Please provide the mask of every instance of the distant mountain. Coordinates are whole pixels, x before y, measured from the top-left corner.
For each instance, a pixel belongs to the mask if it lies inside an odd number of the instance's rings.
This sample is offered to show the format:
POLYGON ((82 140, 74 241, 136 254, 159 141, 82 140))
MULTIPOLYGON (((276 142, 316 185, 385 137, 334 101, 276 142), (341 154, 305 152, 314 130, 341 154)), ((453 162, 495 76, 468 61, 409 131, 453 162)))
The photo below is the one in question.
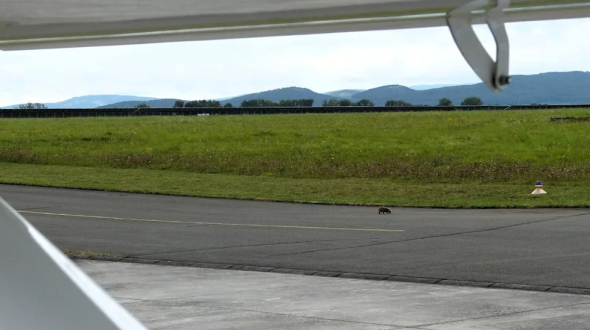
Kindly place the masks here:
POLYGON ((430 85, 420 85, 408 86, 412 89, 417 90, 426 90, 438 88, 453 86, 457 86, 456 85, 450 84, 432 84, 430 85))
POLYGON ((288 87, 259 93, 249 94, 223 101, 231 104, 235 107, 240 106, 243 100, 262 99, 269 100, 274 102, 278 102, 282 100, 307 99, 314 99, 314 106, 321 106, 323 101, 335 98, 342 99, 338 97, 334 97, 329 95, 317 93, 308 89, 296 87, 288 87))
POLYGON ((391 99, 407 101, 409 99, 414 99, 419 98, 420 92, 412 89, 408 87, 400 85, 389 85, 371 89, 354 95, 353 100, 369 99, 374 102, 377 106, 381 106, 385 104, 386 101, 391 99))
POLYGON ((239 97, 245 95, 243 94, 235 96, 220 98, 214 100, 216 100, 221 102, 226 101, 230 99, 239 97))
MULTIPOLYGON (((117 102, 126 101, 142 101, 151 100, 155 98, 133 96, 121 95, 87 95, 85 96, 75 97, 64 101, 53 103, 45 103, 46 106, 51 109, 60 108, 94 108, 117 102)), ((17 105, 13 105, 11 106, 3 107, 3 109, 14 109, 17 105)))
POLYGON ((334 97, 347 99, 351 99, 354 95, 364 91, 366 90, 348 89, 344 89, 346 90, 341 90, 324 93, 325 95, 329 95, 334 97))
POLYGON ((105 105, 97 108, 133 108, 140 104, 145 103, 152 108, 172 108, 175 102, 180 99, 153 99, 149 101, 126 101, 105 105))
MULTIPOLYGON (((230 103, 234 106, 240 106, 243 100, 262 99, 278 102, 281 100, 314 99, 314 106, 320 106, 324 100, 333 99, 351 99, 355 101, 368 98, 378 106, 384 105, 387 100, 399 100, 418 105, 437 105, 441 98, 449 98, 458 106, 465 98, 473 96, 478 97, 487 105, 557 104, 590 104, 590 72, 576 72, 557 72, 532 75, 519 75, 513 76, 513 82, 506 90, 500 93, 492 93, 483 83, 468 85, 454 86, 417 90, 428 86, 416 86, 412 88, 400 85, 393 85, 383 86, 363 91, 352 89, 345 89, 322 94, 305 88, 291 87, 244 95, 222 100, 221 104, 230 103)), ((178 99, 158 99, 145 97, 118 95, 87 95, 55 103, 45 103, 50 108, 133 108, 142 103, 146 103, 153 108, 171 108, 178 99)), ((15 105, 2 108, 4 109, 14 109, 15 105)))
POLYGON ((456 86, 419 91, 398 85, 385 86, 372 89, 354 95, 352 99, 357 100, 365 98, 372 100, 378 106, 383 105, 388 100, 392 99, 405 101, 414 104, 437 105, 440 98, 450 98, 454 104, 460 104, 465 98, 473 96, 479 97, 487 105, 520 105, 537 103, 544 104, 590 104, 590 72, 564 72, 562 73, 545 73, 534 75, 519 75, 513 76, 513 82, 507 89, 500 93, 493 93, 482 83, 472 85, 456 86))

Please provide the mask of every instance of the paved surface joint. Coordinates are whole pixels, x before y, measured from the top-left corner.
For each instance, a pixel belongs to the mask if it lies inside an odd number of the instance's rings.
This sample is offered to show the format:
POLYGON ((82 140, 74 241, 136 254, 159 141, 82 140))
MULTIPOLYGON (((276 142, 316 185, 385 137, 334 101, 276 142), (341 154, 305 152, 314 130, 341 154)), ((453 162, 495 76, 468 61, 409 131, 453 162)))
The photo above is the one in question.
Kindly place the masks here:
POLYGON ((582 288, 551 286, 488 282, 429 278, 394 275, 326 271, 316 270, 296 269, 278 268, 259 266, 204 263, 185 261, 178 261, 158 260, 128 257, 121 258, 106 256, 68 255, 71 259, 78 260, 90 260, 158 265, 165 266, 194 267, 199 268, 222 269, 274 273, 305 275, 328 277, 335 277, 347 279, 359 279, 375 281, 384 281, 407 282, 411 283, 483 288, 546 292, 586 295, 590 295, 590 288, 582 288))

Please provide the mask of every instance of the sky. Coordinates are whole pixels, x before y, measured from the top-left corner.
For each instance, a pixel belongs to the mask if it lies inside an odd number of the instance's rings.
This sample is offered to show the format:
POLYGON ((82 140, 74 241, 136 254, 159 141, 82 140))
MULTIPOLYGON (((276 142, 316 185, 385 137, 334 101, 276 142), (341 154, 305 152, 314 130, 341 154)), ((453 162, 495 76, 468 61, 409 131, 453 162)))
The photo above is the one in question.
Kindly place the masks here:
MULTIPOLYGON (((469 84, 480 82, 457 49, 447 28, 418 29, 229 40, 47 50, 0 52, 0 106, 31 102, 45 103, 62 101, 76 96, 104 94, 132 95, 158 98, 213 99, 294 86, 309 88, 317 92, 325 92, 342 89, 366 89, 387 85, 469 84)), ((556 71, 590 71, 590 43, 585 40, 590 33, 590 19, 566 20, 507 24, 511 45, 511 74, 532 74, 556 71)), ((492 55, 495 48, 491 34, 486 26, 477 26, 476 31, 492 55)))

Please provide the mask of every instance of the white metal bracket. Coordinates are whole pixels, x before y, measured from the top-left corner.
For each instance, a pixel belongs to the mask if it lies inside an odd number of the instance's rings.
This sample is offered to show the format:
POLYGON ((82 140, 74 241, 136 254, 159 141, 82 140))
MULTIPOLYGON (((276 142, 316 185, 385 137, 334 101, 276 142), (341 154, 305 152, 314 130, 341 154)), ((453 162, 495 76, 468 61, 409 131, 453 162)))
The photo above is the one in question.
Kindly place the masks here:
POLYGON ((447 22, 457 46, 468 63, 475 72, 492 91, 497 92, 501 91, 509 85, 511 80, 509 74, 509 41, 504 21, 504 9, 508 8, 510 4, 510 0, 475 0, 469 2, 450 11, 447 15, 447 22), (474 18, 474 11, 483 9, 486 10, 486 21, 496 42, 496 61, 494 62, 484 47, 473 29, 472 22, 474 18))

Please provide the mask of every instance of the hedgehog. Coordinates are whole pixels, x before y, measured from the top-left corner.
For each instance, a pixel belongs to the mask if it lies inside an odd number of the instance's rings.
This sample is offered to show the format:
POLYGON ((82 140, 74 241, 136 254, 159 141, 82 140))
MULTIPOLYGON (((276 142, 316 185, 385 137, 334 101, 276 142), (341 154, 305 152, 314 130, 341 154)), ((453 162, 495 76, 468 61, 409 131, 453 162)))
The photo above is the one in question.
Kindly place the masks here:
POLYGON ((389 209, 385 207, 380 207, 379 210, 379 214, 389 214, 391 213, 390 209, 389 209))

